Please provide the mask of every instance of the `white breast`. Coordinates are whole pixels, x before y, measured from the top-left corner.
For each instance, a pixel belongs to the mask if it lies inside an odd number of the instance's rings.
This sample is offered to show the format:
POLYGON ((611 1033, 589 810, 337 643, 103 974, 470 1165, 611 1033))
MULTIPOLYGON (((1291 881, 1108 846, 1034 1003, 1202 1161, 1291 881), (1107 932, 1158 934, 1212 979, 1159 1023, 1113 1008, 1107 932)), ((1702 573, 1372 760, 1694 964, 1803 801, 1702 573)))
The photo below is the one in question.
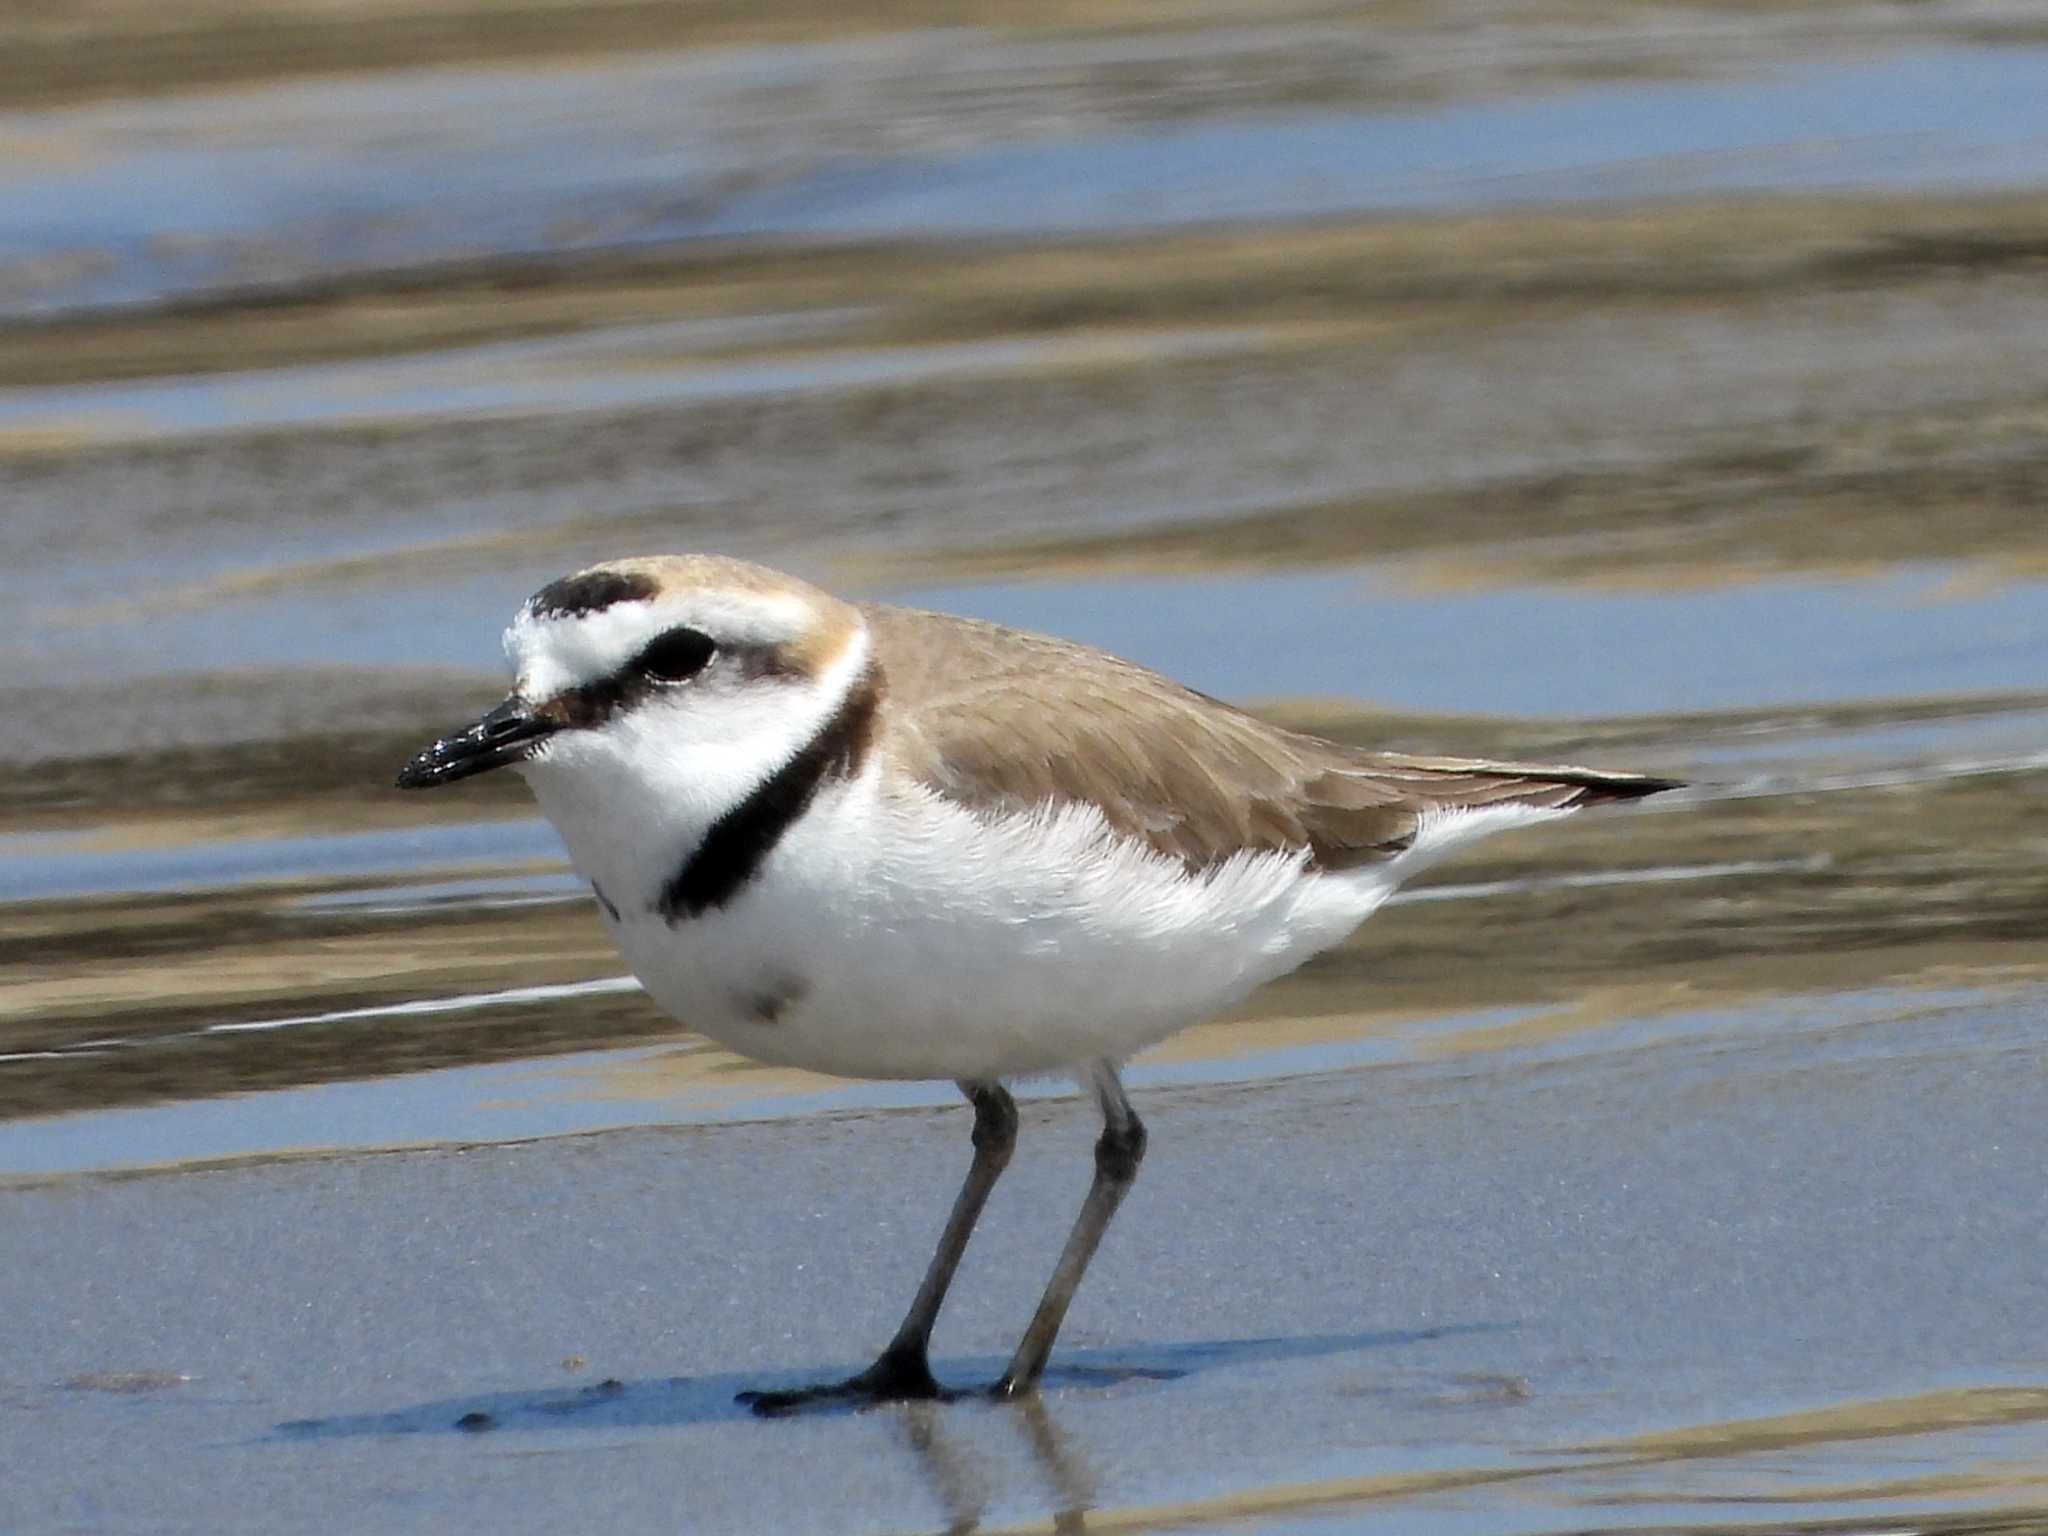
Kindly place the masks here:
POLYGON ((672 925, 647 909, 626 910, 615 928, 628 961, 661 1005, 692 1026, 756 1058, 858 1077, 981 1079, 1051 1072, 1103 1057, 1120 1059, 1230 1004, 1348 934, 1399 883, 1392 865, 1344 875, 1308 874, 1301 857, 1248 854, 1200 877, 1109 832, 1092 807, 988 821, 924 791, 887 790, 872 766, 857 782, 828 786, 787 833, 752 883, 723 909, 672 925))

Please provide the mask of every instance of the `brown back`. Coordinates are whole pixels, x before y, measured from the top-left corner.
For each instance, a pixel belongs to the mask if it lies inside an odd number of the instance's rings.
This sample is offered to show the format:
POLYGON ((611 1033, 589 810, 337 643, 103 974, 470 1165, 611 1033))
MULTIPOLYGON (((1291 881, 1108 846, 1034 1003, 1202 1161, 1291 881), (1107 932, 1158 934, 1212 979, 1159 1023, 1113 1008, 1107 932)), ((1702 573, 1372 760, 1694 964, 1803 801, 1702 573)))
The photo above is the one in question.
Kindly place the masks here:
POLYGON ((1582 769, 1367 752, 1280 728, 1106 653, 1053 638, 948 616, 872 605, 862 608, 874 638, 887 709, 886 745, 906 773, 935 791, 978 810, 1024 811, 1050 804, 1084 803, 1099 807, 1111 828, 1201 871, 1244 851, 1308 850, 1316 868, 1340 870, 1392 857, 1411 844, 1424 811, 1514 804, 1559 809, 1633 799, 1675 787, 1675 781, 1582 769))

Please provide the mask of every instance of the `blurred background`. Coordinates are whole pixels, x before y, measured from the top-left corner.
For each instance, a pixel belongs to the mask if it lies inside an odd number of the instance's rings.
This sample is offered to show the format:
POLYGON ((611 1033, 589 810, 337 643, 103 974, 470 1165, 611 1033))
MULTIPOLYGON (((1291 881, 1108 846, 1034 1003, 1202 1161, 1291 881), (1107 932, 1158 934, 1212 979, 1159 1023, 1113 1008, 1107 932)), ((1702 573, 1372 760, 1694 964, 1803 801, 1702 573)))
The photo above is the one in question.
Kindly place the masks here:
POLYGON ((1499 839, 1438 872, 1334 955, 1137 1065, 1135 1086, 1248 1082, 1456 1053, 1521 1066, 1655 1038, 1725 1052, 1792 1027, 1991 1007, 1955 1049, 2039 1053, 2048 836, 2048 18, 2024 1, 1385 0, 1375 3, 503 0, 94 0, 0 8, 0 1173, 36 1175, 225 1155, 945 1102, 939 1088, 848 1086, 750 1065, 670 1027, 626 980, 555 840, 509 775, 415 798, 387 787, 408 753, 503 691, 498 632, 531 589, 617 554, 713 549, 784 565, 839 591, 988 617, 1098 643, 1291 723, 1373 745, 1593 761, 1704 780, 1681 804, 1499 839))
MULTIPOLYGON (((1348 1038, 1379 1008, 1574 998, 1595 980, 1693 996, 2033 960, 1982 946, 2041 933, 2048 638, 2048 34, 2031 8, 1996 4, 1132 6, 150 4, 9 7, 0 51, 0 540, 0 742, 3 1113, 13 1115, 556 1050, 667 1030, 637 995, 603 990, 619 970, 553 840, 510 777, 427 798, 387 788, 411 748, 502 690, 497 635, 522 597, 553 575, 618 554, 711 548, 786 565, 837 589, 1058 630, 1315 728, 1391 746, 1583 757, 1718 780, 1699 811, 1491 845, 1482 876, 1513 855, 1686 870, 1655 895, 1478 906, 1499 964, 1474 977, 1435 926, 1373 935, 1298 984, 1348 1038), (519 988, 598 984, 571 1006, 528 1004, 519 988)), ((662 1061, 738 1092, 739 1064, 702 1051, 662 1061)))

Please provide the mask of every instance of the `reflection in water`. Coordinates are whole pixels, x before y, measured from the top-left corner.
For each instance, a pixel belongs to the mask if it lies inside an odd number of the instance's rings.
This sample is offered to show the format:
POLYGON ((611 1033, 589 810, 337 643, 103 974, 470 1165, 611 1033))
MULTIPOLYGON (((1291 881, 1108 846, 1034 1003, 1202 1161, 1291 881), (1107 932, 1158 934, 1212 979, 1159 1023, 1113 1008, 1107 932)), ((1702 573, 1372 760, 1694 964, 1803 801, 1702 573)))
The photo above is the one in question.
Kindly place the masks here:
POLYGON ((1072 1447, 1070 1439, 1059 1431, 1042 1396, 1033 1395, 1020 1404, 1019 1419, 1035 1460, 1044 1472, 1054 1497, 1056 1531, 1079 1531, 1085 1529, 1085 1514, 1096 1503, 1096 1481, 1072 1447))
POLYGON ((941 1407, 930 1402, 916 1402, 903 1405, 899 1411, 908 1447, 945 1514, 947 1532, 960 1536, 977 1529, 990 1498, 989 1484, 980 1466, 946 1437, 940 1426, 941 1407))
MULTIPOLYGON (((1737 1495, 1736 1502, 1774 1504, 1788 1511, 1848 1504, 1904 1506, 1938 1495, 1977 1503, 2025 1499, 1970 1530, 2039 1530, 2038 1426, 2048 1414, 2048 1388, 1962 1387, 1910 1397, 1850 1400, 1786 1416, 1684 1424, 1604 1444, 1520 1445, 1521 1456, 1463 1446, 1464 1462, 1364 1454, 1375 1470, 1246 1488, 1165 1505, 1109 1504, 1118 1528, 1169 1528, 1383 1508, 1423 1523, 1435 1497, 1536 1481, 1571 1503, 1675 1511, 1718 1506, 1730 1479, 1754 1478, 1756 1458, 1776 1458, 1771 1496, 1737 1495), (1939 1476, 1903 1474, 1930 1457, 1929 1438, 1947 1435, 1975 1451, 1952 1450, 1939 1476), (1832 1457, 1847 1457, 1856 1481, 1822 1484, 1807 1480, 1832 1457)), ((1062 1420, 1089 1410, 1091 1388, 1151 1380, 1163 1387, 1218 1368, 1345 1355, 1358 1350, 1492 1330, 1482 1327, 1403 1335, 1227 1341, 1143 1350, 1123 1361, 1123 1352, 1051 1372, 1044 1392, 1011 1404, 989 1403, 971 1391, 949 1401, 812 1410, 819 1419, 880 1421, 905 1448, 917 1479, 942 1510, 948 1533, 978 1531, 992 1506, 1044 1508, 1057 1532, 1085 1532, 1091 1512, 1104 1507, 1098 1475, 1062 1420), (1005 1445, 1022 1445, 1034 1477, 1031 1491, 1011 1481, 1016 1463, 1005 1445)), ((760 1421, 733 1400, 743 1378, 717 1374, 443 1399, 385 1413, 286 1422, 275 1427, 277 1439, 312 1442, 425 1434, 501 1434, 678 1429, 722 1423, 743 1426, 762 1443, 787 1437, 786 1421, 760 1421)), ((1465 1408, 1497 1401, 1455 1374, 1420 1392, 1422 1398, 1465 1408)), ((992 1377, 1004 1362, 944 1362, 946 1372, 992 1377)), ((1791 1527, 1713 1524, 1696 1529, 1779 1532, 1791 1527)), ((1897 1516, 1888 1528, 1931 1529, 1909 1517, 1897 1516)), ((1526 1402, 1525 1385, 1498 1401, 1526 1402)), ((1695 1529, 1666 1517, 1659 1529, 1695 1529)))
MULTIPOLYGON (((985 1469, 944 1433, 944 1406, 927 1402, 906 1403, 901 1409, 906 1441, 947 1518, 947 1532, 963 1534, 977 1529, 992 1497, 985 1469)), ((1068 1437, 1061 1432, 1043 1395, 1033 1394, 1008 1408, 1052 1495, 1053 1530, 1059 1533, 1086 1531, 1086 1514, 1095 1504, 1095 1481, 1068 1437)))
MULTIPOLYGON (((607 1380, 578 1389, 506 1394, 433 1403, 385 1414, 339 1419, 293 1421, 277 1426, 278 1436, 295 1440, 455 1431, 465 1434, 638 1426, 671 1428, 726 1419, 747 1423, 753 1417, 733 1405, 736 1378, 717 1376, 654 1382, 607 1380)), ((862 1414, 893 1421, 916 1469, 945 1514, 948 1532, 965 1533, 978 1529, 989 1506, 1007 1492, 996 1481, 1002 1458, 979 1455, 971 1440, 947 1426, 962 1405, 926 1401, 866 1408, 862 1414)), ((1095 1481, 1043 1394, 1013 1404, 989 1405, 985 1412, 1014 1428, 1051 1496, 1055 1531, 1082 1532, 1095 1498, 1095 1481)), ((1227 1358, 1235 1352, 1226 1346, 1210 1354, 1227 1358)), ((1097 1375, 1116 1375, 1106 1366, 1097 1375)))

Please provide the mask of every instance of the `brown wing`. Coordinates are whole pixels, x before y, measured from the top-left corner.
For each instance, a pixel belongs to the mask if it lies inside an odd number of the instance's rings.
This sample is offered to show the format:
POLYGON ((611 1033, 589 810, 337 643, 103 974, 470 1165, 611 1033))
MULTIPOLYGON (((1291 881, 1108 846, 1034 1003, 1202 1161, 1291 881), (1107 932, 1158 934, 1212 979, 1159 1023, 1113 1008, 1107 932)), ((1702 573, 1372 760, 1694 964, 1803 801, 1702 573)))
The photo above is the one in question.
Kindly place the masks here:
POLYGON ((1111 828, 1201 870, 1243 851, 1309 850, 1317 868, 1341 869, 1389 858, 1411 844, 1423 811, 1511 804, 1560 809, 1635 798, 1675 786, 1674 781, 1588 770, 1365 752, 1282 729, 1100 651, 998 626, 876 605, 866 609, 889 706, 886 741, 893 758, 917 781, 975 809, 1023 811, 1050 804, 1083 803, 1099 807, 1111 828))

